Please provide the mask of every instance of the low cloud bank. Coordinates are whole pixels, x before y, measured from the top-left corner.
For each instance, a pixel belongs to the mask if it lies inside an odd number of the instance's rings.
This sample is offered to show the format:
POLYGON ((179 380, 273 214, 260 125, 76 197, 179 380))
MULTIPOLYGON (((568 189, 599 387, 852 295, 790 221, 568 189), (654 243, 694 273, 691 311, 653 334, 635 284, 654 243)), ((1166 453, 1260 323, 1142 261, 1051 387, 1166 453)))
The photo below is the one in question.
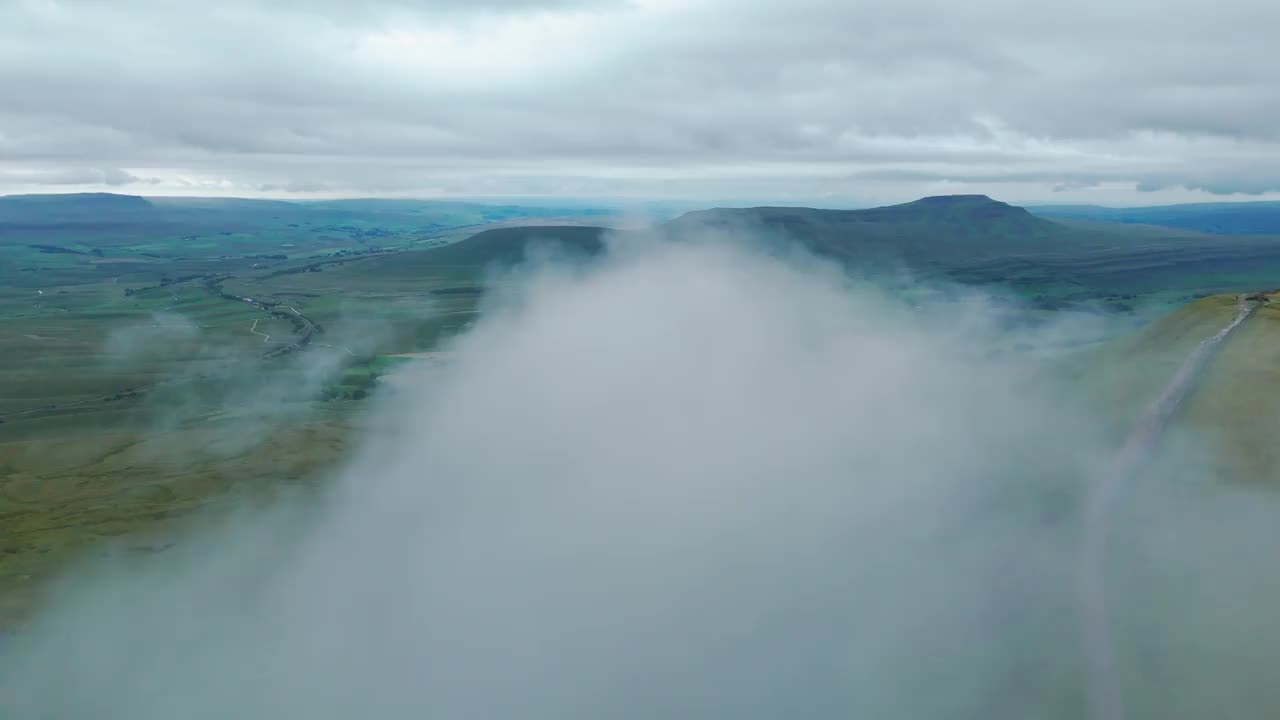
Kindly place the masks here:
POLYGON ((811 259, 770 257, 714 244, 652 247, 614 255, 589 269, 544 267, 497 294, 478 325, 455 342, 449 365, 401 376, 384 398, 375 431, 319 507, 292 506, 246 516, 173 549, 144 570, 99 569, 70 581, 57 604, 8 644, 0 661, 0 711, 14 718, 481 718, 1080 717, 1084 704, 1069 587, 1079 490, 1114 446, 1073 388, 1052 382, 1045 349, 1070 346, 1075 323, 1009 323, 1008 310, 970 293, 921 293, 911 302, 811 259))

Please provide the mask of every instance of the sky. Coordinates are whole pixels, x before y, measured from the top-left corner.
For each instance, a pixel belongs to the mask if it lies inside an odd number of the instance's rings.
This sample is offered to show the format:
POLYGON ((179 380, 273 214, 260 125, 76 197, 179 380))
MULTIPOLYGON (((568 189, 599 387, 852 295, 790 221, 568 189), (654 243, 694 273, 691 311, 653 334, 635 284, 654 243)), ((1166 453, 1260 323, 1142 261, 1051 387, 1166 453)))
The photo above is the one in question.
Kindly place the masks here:
POLYGON ((1028 3, 1021 0, 421 0, 233 0, 200 4, 145 0, 0 0, 0 193, 106 191, 153 195, 639 198, 861 205, 904 201, 925 195, 976 192, 1019 203, 1153 204, 1211 200, 1280 199, 1280 65, 1272 60, 1280 3, 1264 0, 1082 0, 1070 3, 1028 3))

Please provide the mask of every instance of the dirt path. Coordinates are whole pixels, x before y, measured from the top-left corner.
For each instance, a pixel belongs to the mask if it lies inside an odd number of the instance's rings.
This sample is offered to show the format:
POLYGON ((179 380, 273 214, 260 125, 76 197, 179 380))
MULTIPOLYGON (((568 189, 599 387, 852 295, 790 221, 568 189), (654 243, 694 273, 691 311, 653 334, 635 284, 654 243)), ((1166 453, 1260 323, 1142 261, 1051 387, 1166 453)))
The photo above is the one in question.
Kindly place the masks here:
POLYGON ((261 319, 255 319, 250 329, 251 333, 262 336, 264 338, 263 342, 266 343, 270 341, 270 335, 256 330, 257 326, 261 319))
POLYGON ((1107 518, 1110 502, 1118 486, 1129 479, 1150 454, 1175 413, 1192 389, 1202 370, 1231 332, 1237 328, 1259 306, 1241 294, 1235 318, 1215 335, 1202 341, 1190 354, 1161 394, 1145 412, 1129 435, 1124 445, 1091 484, 1086 500, 1083 532, 1080 546, 1076 590, 1090 703, 1090 717, 1094 720, 1122 720, 1124 713, 1123 695, 1117 673, 1114 641, 1111 635, 1106 590, 1107 518))

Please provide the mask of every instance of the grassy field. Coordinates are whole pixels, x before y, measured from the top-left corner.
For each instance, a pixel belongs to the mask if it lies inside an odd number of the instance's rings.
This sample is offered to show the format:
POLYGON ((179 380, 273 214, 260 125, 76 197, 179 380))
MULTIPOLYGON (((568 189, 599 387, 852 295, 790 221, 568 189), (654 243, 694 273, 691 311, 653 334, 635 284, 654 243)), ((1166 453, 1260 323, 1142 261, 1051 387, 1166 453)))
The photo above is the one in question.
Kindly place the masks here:
MULTIPOLYGON (((1202 445, 1199 452, 1214 462, 1201 468, 1203 476, 1223 481, 1245 481, 1280 486, 1280 454, 1273 441, 1280 432, 1280 406, 1271 390, 1280 378, 1280 295, 1269 294, 1266 301, 1234 333, 1210 361, 1177 417, 1177 430, 1202 445)), ((1098 404, 1106 410, 1101 416, 1113 423, 1112 435, 1120 439, 1165 387, 1195 347, 1231 322, 1238 310, 1238 294, 1218 294, 1195 300, 1157 319, 1132 335, 1115 339, 1096 351, 1072 360, 1071 371, 1082 389, 1095 396, 1098 404)))
POLYGON ((1280 466, 1280 445, 1275 441, 1280 435, 1280 407, 1271 391, 1280 381, 1280 295, 1272 294, 1269 302, 1258 310, 1237 331, 1208 368, 1197 391, 1190 400, 1183 417, 1186 426, 1209 444, 1212 457, 1221 459, 1222 465, 1215 469, 1218 478, 1273 485, 1280 483, 1276 474, 1280 466))
POLYGON ((111 199, 88 201, 89 211, 64 203, 55 212, 0 200, 0 456, 0 626, 20 621, 55 571, 96 548, 159 548, 161 537, 196 511, 270 494, 272 487, 319 481, 347 451, 377 378, 409 359, 388 356, 431 349, 475 319, 484 264, 397 263, 409 250, 453 242, 482 228, 521 218, 538 221, 586 210, 403 201, 359 201, 310 204, 301 208, 286 203, 156 200, 143 207, 111 199))
POLYGON ((226 439, 242 431, 236 417, 210 417, 181 429, 130 431, 100 430, 0 443, 0 526, 5 530, 0 545, 0 626, 19 623, 34 606, 51 573, 92 551, 143 553, 164 550, 177 523, 195 511, 234 506, 246 500, 265 500, 292 484, 313 483, 335 468, 355 435, 360 416, 354 407, 329 404, 321 408, 308 408, 298 422, 254 426, 255 437, 230 445, 226 439))

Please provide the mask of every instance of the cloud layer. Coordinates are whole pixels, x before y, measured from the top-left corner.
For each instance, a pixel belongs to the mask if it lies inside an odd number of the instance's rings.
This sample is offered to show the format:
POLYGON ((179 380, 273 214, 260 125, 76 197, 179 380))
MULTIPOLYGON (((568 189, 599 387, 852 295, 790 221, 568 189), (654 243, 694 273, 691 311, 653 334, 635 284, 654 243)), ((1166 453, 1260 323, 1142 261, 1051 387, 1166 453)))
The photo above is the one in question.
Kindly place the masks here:
MULTIPOLYGON (((84 568, 32 625, 0 641, 0 715, 98 720, 473 717, 478 718, 1083 717, 1085 697, 1071 591, 1082 489, 1118 443, 1085 403, 1079 382, 1055 383, 1050 358, 1094 326, 1069 319, 1037 324, 968 290, 905 286, 892 294, 812 260, 768 258, 733 247, 691 244, 620 251, 593 269, 547 267, 491 296, 487 314, 455 344, 447 365, 397 376, 377 407, 366 449, 344 468, 319 507, 300 501, 231 521, 138 566, 84 568)), ((1272 609, 1280 593, 1266 548, 1275 546, 1274 501, 1245 489, 1215 491, 1194 474, 1194 436, 1180 436, 1116 523, 1116 634, 1134 717, 1201 717, 1225 706, 1258 717, 1274 706, 1272 609)))
POLYGON ((929 192, 983 191, 1013 199, 1178 199, 1206 193, 1280 193, 1280 142, 1273 119, 1280 111, 1280 71, 1268 58, 1280 8, 1265 0, 1103 2, 1032 7, 1012 0, 874 2, 728 0, 438 3, 382 0, 353 3, 270 3, 241 0, 198 8, 146 0, 105 4, 71 0, 17 0, 0 6, 0 183, 3 190, 31 189, 82 175, 85 187, 124 184, 110 180, 159 178, 153 191, 255 194, 266 188, 323 188, 329 194, 596 195, 671 195, 706 198, 824 199, 839 203, 904 199, 929 192))
POLYGON ((1056 692, 1075 662, 1064 627, 1070 511, 1059 501, 1104 448, 1072 403, 1035 379, 1034 352, 1004 353, 1015 339, 1035 348, 1060 339, 1051 331, 1007 334, 986 300, 921 296, 915 309, 871 287, 851 286, 832 269, 802 260, 787 263, 716 247, 656 248, 588 272, 547 270, 506 295, 458 346, 449 366, 399 379, 363 456, 347 468, 324 508, 294 507, 246 519, 160 556, 144 572, 80 573, 54 610, 0 647, 0 710, 13 717, 159 718, 404 717, 652 718, 830 716, 921 717, 1027 715, 1056 692), (1027 671, 1023 661, 1051 642, 1067 648, 1027 671))

